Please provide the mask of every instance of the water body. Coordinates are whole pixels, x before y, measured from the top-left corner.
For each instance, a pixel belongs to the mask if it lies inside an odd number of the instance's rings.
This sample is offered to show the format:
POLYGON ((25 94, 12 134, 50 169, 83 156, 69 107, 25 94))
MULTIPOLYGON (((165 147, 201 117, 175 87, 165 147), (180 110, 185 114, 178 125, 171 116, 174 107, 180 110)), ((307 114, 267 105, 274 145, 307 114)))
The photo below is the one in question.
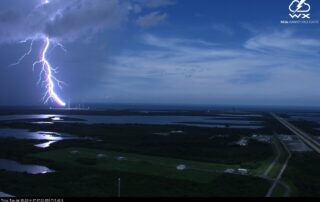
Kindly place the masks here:
POLYGON ((257 114, 219 114, 219 116, 223 116, 228 117, 226 116, 233 117, 263 117, 263 115, 257 114))
POLYGON ((2 128, 4 129, 0 129, 0 138, 11 138, 22 139, 37 140, 44 141, 44 143, 39 144, 35 145, 36 147, 41 148, 48 148, 52 144, 63 140, 78 139, 80 138, 78 138, 70 135, 52 132, 42 132, 44 131, 33 132, 26 130, 20 129, 16 129, 2 128))
POLYGON ((232 125, 228 126, 222 125, 217 125, 201 124, 184 124, 184 125, 197 127, 201 127, 218 128, 223 128, 240 129, 259 129, 263 128, 263 126, 257 125, 232 125))
POLYGON ((310 121, 318 123, 320 123, 320 114, 306 113, 302 113, 304 114, 288 114, 292 120, 301 120, 310 121))
MULTIPOLYGON (((99 116, 77 115, 72 115, 68 116, 60 115, 40 115, 18 115, 4 116, 0 116, 0 121, 8 120, 12 121, 16 120, 39 119, 51 119, 51 122, 32 122, 39 124, 49 124, 65 122, 70 123, 75 123, 100 124, 137 124, 160 125, 167 125, 171 124, 184 125, 191 125, 183 123, 200 123, 198 124, 192 124, 192 126, 205 127, 221 127, 226 124, 233 125, 229 128, 261 128, 263 123, 264 122, 258 121, 247 120, 243 119, 239 120, 238 119, 232 120, 236 116, 230 116, 226 114, 226 116, 214 116, 210 117, 206 116, 99 116), (66 122, 64 119, 72 119, 66 122), (76 121, 78 120, 84 120, 82 121, 76 121), (225 118, 226 120, 222 119, 225 118)), ((257 114, 252 116, 258 116, 257 114)))
POLYGON ((40 144, 36 144, 35 146, 39 148, 44 148, 42 149, 48 148, 52 145, 51 144, 58 142, 56 141, 50 141, 40 144))
POLYGON ((56 141, 60 141, 66 138, 67 136, 65 137, 61 134, 53 132, 41 132, 43 131, 36 132, 32 132, 27 130, 21 129, 15 129, 3 128, 5 129, 0 129, 0 138, 8 138, 10 137, 18 139, 22 139, 41 140, 56 141))
POLYGON ((8 171, 24 173, 33 174, 45 174, 55 172, 55 171, 48 168, 44 166, 22 164, 15 161, 3 159, 0 159, 0 169, 8 171))
POLYGON ((0 192, 0 197, 5 198, 10 198, 15 196, 13 196, 3 192, 0 192))
POLYGON ((14 115, 0 116, 0 121, 8 120, 9 121, 17 120, 22 119, 48 119, 52 117, 54 119, 56 117, 60 117, 58 118, 65 117, 64 115, 45 114, 36 114, 34 115, 14 115))

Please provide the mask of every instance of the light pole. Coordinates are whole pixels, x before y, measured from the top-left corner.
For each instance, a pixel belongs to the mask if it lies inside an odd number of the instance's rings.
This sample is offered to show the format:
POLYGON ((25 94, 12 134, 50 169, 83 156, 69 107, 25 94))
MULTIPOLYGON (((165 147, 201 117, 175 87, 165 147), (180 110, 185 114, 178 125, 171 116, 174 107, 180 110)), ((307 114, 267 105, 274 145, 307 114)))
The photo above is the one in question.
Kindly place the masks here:
POLYGON ((118 178, 118 197, 121 197, 121 178, 118 178))

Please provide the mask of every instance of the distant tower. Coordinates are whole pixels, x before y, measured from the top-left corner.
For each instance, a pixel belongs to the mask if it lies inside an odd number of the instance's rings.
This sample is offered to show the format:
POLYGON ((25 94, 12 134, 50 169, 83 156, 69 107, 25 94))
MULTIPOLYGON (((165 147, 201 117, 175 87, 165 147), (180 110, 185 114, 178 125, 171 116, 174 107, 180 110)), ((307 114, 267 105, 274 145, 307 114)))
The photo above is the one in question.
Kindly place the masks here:
POLYGON ((71 100, 69 98, 68 105, 68 109, 71 109, 71 100))

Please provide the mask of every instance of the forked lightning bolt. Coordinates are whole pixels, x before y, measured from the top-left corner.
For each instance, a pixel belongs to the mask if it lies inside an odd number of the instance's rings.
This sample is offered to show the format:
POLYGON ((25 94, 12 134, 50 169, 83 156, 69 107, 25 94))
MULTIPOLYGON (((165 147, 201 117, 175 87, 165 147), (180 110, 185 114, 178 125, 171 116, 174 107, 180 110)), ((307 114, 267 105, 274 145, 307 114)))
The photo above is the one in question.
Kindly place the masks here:
MULTIPOLYGON (((21 63, 25 57, 31 54, 33 46, 34 40, 32 40, 30 44, 30 47, 28 52, 26 53, 20 58, 19 59, 16 63, 11 64, 10 66, 15 66, 21 63)), ((25 43, 28 41, 21 41, 21 43, 25 43)))
MULTIPOLYGON (((43 99, 44 103, 48 103, 49 99, 60 106, 66 106, 66 104, 58 95, 55 90, 56 85, 57 86, 61 88, 64 83, 56 78, 54 75, 57 71, 56 69, 52 67, 47 58, 47 54, 51 43, 49 37, 45 37, 44 40, 44 47, 40 54, 40 59, 37 61, 33 63, 33 71, 37 65, 41 67, 40 75, 38 83, 40 83, 44 85, 46 89, 45 95, 44 95, 43 99)), ((28 51, 15 63, 10 65, 11 66, 15 66, 20 64, 23 60, 25 58, 32 53, 34 40, 32 40, 30 44, 30 47, 28 51)), ((63 44, 57 43, 57 46, 61 47, 64 51, 66 51, 62 45, 63 44)), ((21 42, 26 44, 26 41, 21 42)))
POLYGON ((50 40, 47 36, 44 41, 44 48, 42 52, 41 53, 40 60, 35 62, 33 65, 33 69, 34 69, 36 65, 41 65, 41 69, 40 78, 39 82, 41 82, 45 85, 46 91, 46 92, 43 98, 44 102, 46 103, 50 100, 56 103, 61 106, 66 106, 66 103, 59 97, 55 91, 55 88, 57 84, 61 89, 61 85, 63 82, 58 80, 54 75, 55 72, 56 74, 56 69, 53 68, 50 64, 46 57, 47 57, 47 53, 49 49, 50 45, 50 40))
MULTIPOLYGON (((50 38, 46 36, 44 38, 43 36, 44 42, 44 47, 40 54, 40 58, 39 61, 34 62, 33 65, 33 71, 36 66, 40 66, 41 68, 39 80, 38 84, 39 83, 40 83, 44 85, 46 90, 45 94, 43 98, 44 103, 46 103, 51 100, 53 102, 59 105, 60 106, 66 106, 66 103, 60 98, 55 90, 56 86, 62 88, 61 84, 63 84, 63 82, 57 79, 54 75, 57 71, 56 69, 52 67, 47 58, 47 54, 51 44, 50 38)), ((33 47, 34 39, 32 39, 30 45, 29 51, 24 54, 16 63, 10 65, 10 66, 14 66, 18 65, 22 62, 24 58, 31 54, 33 50, 33 47)), ((41 0, 41 4, 37 6, 34 10, 36 10, 47 4, 51 3, 50 2, 49 0, 41 0)), ((62 50, 66 51, 66 50, 61 43, 56 42, 56 46, 58 46, 63 49, 62 50)), ((28 41, 26 40, 25 40, 20 43, 25 43, 28 41)))

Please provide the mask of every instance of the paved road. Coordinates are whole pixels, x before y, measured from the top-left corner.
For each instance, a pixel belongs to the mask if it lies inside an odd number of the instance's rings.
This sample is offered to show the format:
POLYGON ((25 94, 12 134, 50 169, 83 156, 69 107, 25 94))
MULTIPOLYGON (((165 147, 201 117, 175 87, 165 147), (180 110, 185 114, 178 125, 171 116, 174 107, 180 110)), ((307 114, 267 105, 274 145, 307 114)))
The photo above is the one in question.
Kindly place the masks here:
POLYGON ((273 192, 276 187, 278 183, 283 185, 286 190, 286 191, 283 196, 285 197, 289 197, 291 192, 290 187, 283 182, 280 181, 286 169, 290 159, 291 159, 292 155, 290 151, 287 147, 286 145, 281 143, 285 149, 288 154, 288 156, 285 162, 282 167, 280 172, 267 193, 266 197, 272 197, 273 192))
POLYGON ((283 118, 280 117, 273 113, 271 113, 272 116, 282 124, 299 137, 304 142, 315 151, 320 154, 320 143, 311 136, 308 134, 304 132, 292 124, 287 121, 283 118))
POLYGON ((273 145, 275 145, 275 148, 276 156, 272 163, 269 166, 267 170, 263 173, 262 177, 268 177, 269 174, 274 167, 275 165, 279 160, 281 155, 281 151, 278 144, 276 142, 275 138, 273 138, 273 145))

